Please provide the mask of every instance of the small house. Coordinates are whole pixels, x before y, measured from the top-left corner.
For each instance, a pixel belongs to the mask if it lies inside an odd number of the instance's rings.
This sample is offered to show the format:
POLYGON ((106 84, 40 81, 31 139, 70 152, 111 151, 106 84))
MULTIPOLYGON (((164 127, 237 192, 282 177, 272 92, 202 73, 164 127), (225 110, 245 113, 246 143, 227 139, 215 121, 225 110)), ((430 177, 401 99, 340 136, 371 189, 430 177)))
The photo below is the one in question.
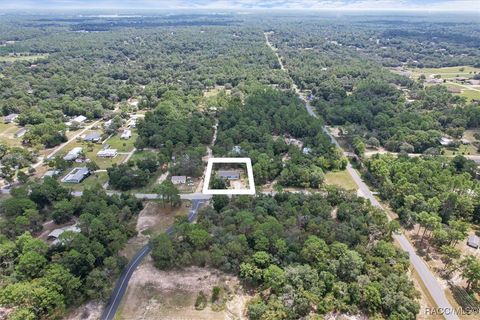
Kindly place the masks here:
POLYGON ((477 249, 480 245, 480 238, 478 236, 474 235, 470 235, 467 240, 467 245, 473 248, 477 249))
POLYGON ((50 170, 46 172, 45 173, 42 177, 43 179, 49 177, 55 177, 59 175, 61 171, 59 170, 50 170))
POLYGON ((18 114, 14 113, 12 113, 4 117, 4 122, 5 124, 12 123, 18 116, 18 114))
POLYGON ((87 120, 87 117, 82 115, 80 115, 76 117, 71 120, 72 123, 81 124, 87 120))
POLYGON ((108 129, 112 123, 113 122, 111 118, 110 120, 106 121, 103 125, 104 128, 108 129))
POLYGON ((117 156, 118 154, 117 149, 101 149, 97 154, 98 157, 109 158, 113 158, 117 156))
POLYGON ((101 136, 100 132, 92 132, 84 136, 83 140, 87 142, 92 142, 96 143, 100 141, 101 140, 101 136))
POLYGON ((59 228, 55 229, 48 234, 48 240, 53 240, 52 244, 56 244, 59 242, 59 238, 61 234, 68 231, 78 233, 82 232, 81 231, 81 229, 75 225, 71 225, 73 226, 62 227, 64 228, 59 228))
POLYGON ((75 147, 66 154, 63 158, 64 160, 69 161, 73 161, 77 159, 81 153, 83 149, 81 148, 83 147, 75 147))
POLYGON ((452 139, 445 137, 441 137, 439 143, 443 146, 449 146, 454 142, 453 139, 452 139))
POLYGON ((181 184, 185 184, 186 182, 186 176, 172 176, 171 178, 171 182, 175 185, 181 184))
POLYGON ((132 135, 131 130, 126 129, 126 131, 125 129, 121 135, 121 139, 127 139, 127 140, 131 138, 132 135))
POLYGON ((135 128, 136 126, 136 118, 132 118, 128 120, 126 125, 128 129, 129 128, 135 128))
POLYGON ((235 170, 219 170, 217 173, 217 175, 221 178, 229 180, 236 180, 240 178, 240 172, 235 170))
POLYGON ((87 177, 89 176, 90 172, 88 168, 84 167, 79 167, 72 169, 62 180, 62 182, 67 183, 75 183, 77 184, 81 182, 87 177))

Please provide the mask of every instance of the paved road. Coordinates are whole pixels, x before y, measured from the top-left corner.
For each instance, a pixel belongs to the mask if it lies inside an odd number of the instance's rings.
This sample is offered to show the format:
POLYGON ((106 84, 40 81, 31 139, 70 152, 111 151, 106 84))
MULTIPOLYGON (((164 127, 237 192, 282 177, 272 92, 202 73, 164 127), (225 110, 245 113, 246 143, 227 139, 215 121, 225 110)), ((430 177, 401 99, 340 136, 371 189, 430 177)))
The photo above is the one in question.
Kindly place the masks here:
MULTIPOLYGON (((133 273, 146 256, 150 253, 152 249, 149 243, 140 249, 130 261, 124 269, 119 278, 107 304, 101 316, 101 320, 113 320, 115 315, 128 286, 129 281, 133 273)), ((204 202, 204 200, 192 200, 192 209, 189 214, 188 221, 190 222, 194 221, 197 215, 199 209, 204 202)), ((173 233, 173 226, 166 231, 169 234, 173 233)))
MULTIPOLYGON (((453 312, 453 308, 449 302, 445 295, 444 290, 427 265, 416 253, 415 249, 403 234, 394 235, 394 239, 400 244, 401 248, 409 254, 411 263, 419 275, 434 301, 438 307, 448 311, 453 314, 445 314, 444 317, 448 320, 458 320, 458 318, 453 312)), ((374 196, 369 188, 363 181, 357 171, 348 162, 347 170, 365 197, 375 206, 383 210, 382 206, 374 196)), ((294 82, 293 88, 299 95, 302 100, 307 111, 312 117, 318 117, 312 109, 307 99, 302 94, 294 82)), ((323 130, 329 137, 332 143, 334 143, 345 155, 346 153, 341 147, 333 135, 332 135, 325 126, 323 130)), ((283 66, 283 64, 275 49, 273 50, 276 55, 279 62, 283 69, 287 71, 283 66)), ((270 48, 273 48, 268 39, 268 34, 265 33, 265 37, 267 44, 270 48)), ((392 219, 387 215, 388 219, 392 219)))

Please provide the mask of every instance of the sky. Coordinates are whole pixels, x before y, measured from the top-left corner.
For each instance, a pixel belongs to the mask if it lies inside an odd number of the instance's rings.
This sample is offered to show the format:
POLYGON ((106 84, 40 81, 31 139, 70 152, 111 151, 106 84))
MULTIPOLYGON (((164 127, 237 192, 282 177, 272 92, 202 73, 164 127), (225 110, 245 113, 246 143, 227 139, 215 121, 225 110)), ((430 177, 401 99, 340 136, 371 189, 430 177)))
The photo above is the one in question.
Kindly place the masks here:
POLYGON ((331 10, 398 11, 453 11, 480 12, 480 0, 229 0, 145 0, 13 0, 0 0, 0 10, 18 10, 79 9, 162 9, 166 10, 183 9, 198 9, 247 10, 264 9, 287 10, 331 10))

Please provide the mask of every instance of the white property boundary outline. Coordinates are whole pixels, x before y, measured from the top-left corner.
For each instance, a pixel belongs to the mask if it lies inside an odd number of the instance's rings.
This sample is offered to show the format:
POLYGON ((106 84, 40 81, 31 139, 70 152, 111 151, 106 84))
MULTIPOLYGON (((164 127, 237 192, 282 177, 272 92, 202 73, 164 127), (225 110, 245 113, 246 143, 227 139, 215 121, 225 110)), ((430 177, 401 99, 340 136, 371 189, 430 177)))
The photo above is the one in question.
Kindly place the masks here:
POLYGON ((203 189, 203 194, 222 195, 255 195, 255 188, 253 174, 253 169, 252 164, 250 158, 210 158, 208 161, 204 184, 203 189), (247 167, 247 172, 249 183, 249 189, 231 190, 213 189, 209 189, 209 185, 212 171, 214 163, 245 163, 247 167))

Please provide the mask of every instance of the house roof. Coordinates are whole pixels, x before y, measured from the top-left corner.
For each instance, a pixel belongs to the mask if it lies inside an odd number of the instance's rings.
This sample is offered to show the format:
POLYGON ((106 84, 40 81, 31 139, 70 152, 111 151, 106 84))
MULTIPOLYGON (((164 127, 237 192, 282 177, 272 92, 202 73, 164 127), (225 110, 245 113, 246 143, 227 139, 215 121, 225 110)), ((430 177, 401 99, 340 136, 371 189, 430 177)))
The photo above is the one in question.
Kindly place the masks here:
POLYGON ((83 150, 82 147, 76 147, 72 149, 63 157, 63 159, 68 161, 69 160, 75 160, 82 151, 83 150))
POLYGON ((102 149, 104 150, 100 150, 97 154, 97 156, 113 156, 117 155, 117 149, 102 149))
POLYGON ((172 176, 171 179, 172 183, 176 182, 180 182, 185 183, 186 181, 186 176, 172 176))
POLYGON ((61 180, 64 182, 79 182, 83 180, 89 173, 89 169, 85 167, 77 167, 73 169, 61 180))
POLYGON ((43 176, 43 178, 48 177, 52 177, 59 174, 60 172, 60 170, 50 170, 46 172, 45 173, 43 176))
POLYGON ((4 120, 7 121, 11 121, 18 117, 18 114, 14 113, 12 113, 4 117, 4 120))
POLYGON ((480 238, 478 236, 474 235, 470 235, 468 238, 467 243, 472 246, 478 246, 476 247, 480 246, 480 238))
POLYGON ((221 177, 232 176, 239 176, 240 174, 240 172, 236 170, 220 170, 216 173, 221 177))
POLYGON ((84 138, 85 141, 89 141, 93 140, 100 139, 101 135, 100 132, 92 132, 88 134, 84 137, 84 138))
POLYGON ((126 129, 126 131, 125 129, 121 135, 121 137, 130 137, 131 135, 131 130, 126 129))
POLYGON ((72 119, 72 122, 76 122, 80 123, 85 121, 88 118, 82 115, 80 115, 72 119))
POLYGON ((63 233, 67 231, 77 232, 78 234, 82 230, 75 225, 73 225, 71 226, 60 228, 55 229, 47 235, 49 236, 47 237, 52 237, 57 238, 63 233))

